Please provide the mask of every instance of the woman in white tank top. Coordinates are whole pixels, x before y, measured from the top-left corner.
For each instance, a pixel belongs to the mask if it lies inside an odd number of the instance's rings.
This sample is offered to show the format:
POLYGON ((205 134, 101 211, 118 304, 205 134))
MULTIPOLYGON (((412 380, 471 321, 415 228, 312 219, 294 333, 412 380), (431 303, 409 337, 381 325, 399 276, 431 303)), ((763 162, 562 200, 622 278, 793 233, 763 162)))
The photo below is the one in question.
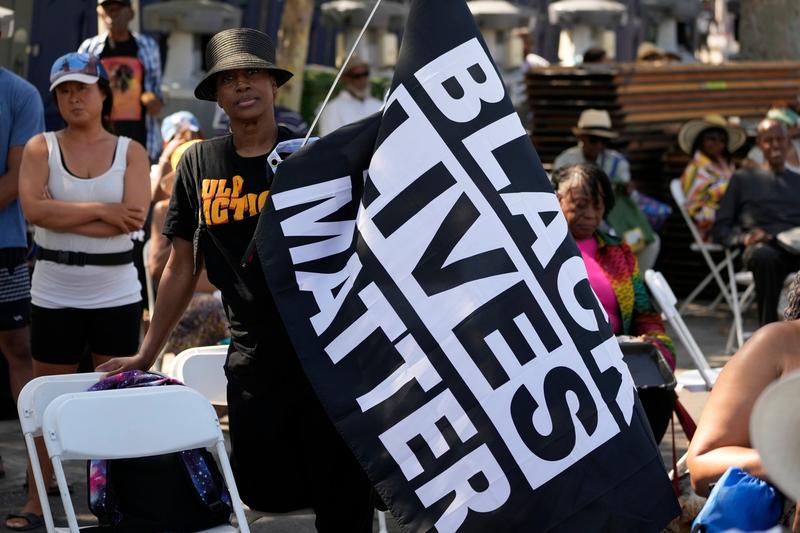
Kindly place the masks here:
MULTIPOLYGON (((31 342, 35 376, 76 372, 81 355, 88 349, 96 366, 113 357, 135 355, 138 350, 141 309, 140 285, 133 262, 132 243, 128 233, 142 229, 150 201, 148 157, 144 148, 130 139, 113 135, 106 129, 113 105, 108 75, 97 57, 86 54, 70 53, 56 60, 51 71, 51 89, 66 126, 63 130, 41 134, 31 139, 25 147, 20 172, 19 195, 26 218, 34 225, 37 259, 32 280, 31 342)), ((20 527, 32 521, 31 514, 42 515, 34 483, 29 483, 28 499, 19 516, 8 518, 5 525, 20 527)), ((45 471, 45 480, 51 480, 51 474, 45 471)), ((50 466, 45 457, 39 464, 50 466)))

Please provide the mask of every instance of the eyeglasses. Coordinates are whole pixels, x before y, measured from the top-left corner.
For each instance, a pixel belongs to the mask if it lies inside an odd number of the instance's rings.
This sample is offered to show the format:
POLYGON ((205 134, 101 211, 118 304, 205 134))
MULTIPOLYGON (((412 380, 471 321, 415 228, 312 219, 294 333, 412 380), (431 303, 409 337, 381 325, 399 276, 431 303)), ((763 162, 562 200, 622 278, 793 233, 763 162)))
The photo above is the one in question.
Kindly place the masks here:
POLYGON ((371 71, 367 70, 363 70, 365 71, 361 71, 348 73, 347 77, 354 79, 359 79, 369 77, 371 71))
POLYGON ((608 143, 608 139, 604 137, 596 136, 592 135, 588 135, 587 137, 586 135, 585 141, 589 144, 606 144, 608 143))

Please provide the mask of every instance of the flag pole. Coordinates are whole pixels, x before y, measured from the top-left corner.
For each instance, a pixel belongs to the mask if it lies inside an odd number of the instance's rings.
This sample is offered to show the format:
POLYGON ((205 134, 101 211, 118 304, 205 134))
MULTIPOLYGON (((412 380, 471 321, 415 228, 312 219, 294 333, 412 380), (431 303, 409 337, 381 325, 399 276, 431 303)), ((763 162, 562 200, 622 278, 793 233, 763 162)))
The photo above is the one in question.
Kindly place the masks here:
POLYGON ((347 56, 336 76, 328 92, 305 137, 302 146, 306 145, 312 133, 316 126, 323 111, 331 97, 333 92, 364 34, 379 6, 382 0, 377 0, 372 10, 347 56))

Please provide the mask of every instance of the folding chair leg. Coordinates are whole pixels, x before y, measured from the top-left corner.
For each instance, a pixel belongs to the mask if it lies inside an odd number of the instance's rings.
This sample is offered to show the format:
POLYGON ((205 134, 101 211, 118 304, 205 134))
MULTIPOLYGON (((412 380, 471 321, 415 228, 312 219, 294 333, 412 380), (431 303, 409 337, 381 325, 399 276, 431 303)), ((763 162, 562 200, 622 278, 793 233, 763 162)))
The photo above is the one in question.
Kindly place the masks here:
POLYGON ((740 302, 740 307, 743 312, 747 310, 752 304, 755 299, 755 286, 756 285, 752 284, 747 287, 745 291, 742 295, 740 302))
POLYGON ((716 310, 723 298, 723 296, 720 292, 712 301, 710 305, 709 303, 709 310, 712 311, 716 310))
POLYGON ((680 313, 684 313, 686 309, 705 288, 714 279, 713 274, 709 273, 695 288, 684 300, 681 304, 679 311, 680 313))
POLYGON ((732 320, 726 342, 725 351, 726 354, 731 355, 735 353, 736 349, 734 349, 736 332, 735 331, 735 325, 732 320))
POLYGON ((382 511, 377 511, 378 515, 379 528, 379 532, 377 533, 388 533, 387 522, 386 517, 386 513, 382 511))
MULTIPOLYGON (((682 467, 684 463, 686 463, 688 456, 688 452, 686 452, 679 458, 675 465, 678 471, 682 467)), ((672 479, 674 474, 674 470, 670 470, 668 474, 668 479, 672 479)))
MULTIPOLYGON (((755 298, 755 288, 754 284, 750 284, 744 291, 739 299, 740 317, 752 304, 755 298)), ((725 353, 732 354, 737 350, 734 349, 735 325, 732 321, 731 327, 726 344, 725 353)), ((745 334, 743 330, 742 335, 742 341, 744 339, 745 334)), ((739 347, 741 347, 740 343, 739 347)))
POLYGON ((73 533, 79 533, 79 528, 74 509, 72 504, 67 482, 60 458, 59 456, 53 456, 51 459, 62 502, 66 516, 70 532, 73 533))
MULTIPOLYGON (((238 524, 240 533, 250 533, 248 522, 243 510, 240 497, 235 483, 228 483, 228 487, 238 524)), ((219 464, 223 472, 223 475, 226 480, 234 480, 233 475, 225 447, 224 442, 220 441, 216 444, 215 450, 219 464)))
POLYGON ((741 347, 743 343, 743 337, 742 320, 740 303, 733 265, 732 257, 729 251, 725 250, 730 286, 730 297, 734 321, 734 327, 737 345, 737 349, 741 347))
MULTIPOLYGON (((725 255, 725 259, 715 265, 708 251, 703 250, 702 254, 710 268, 710 273, 705 277, 682 303, 679 309, 679 313, 684 313, 686 308, 706 287, 712 280, 716 281, 721 293, 717 297, 723 297, 730 307, 733 308, 732 299, 729 289, 720 274, 727 267, 730 273, 733 267, 732 262, 739 254, 738 249, 732 253, 726 250, 725 255)), ((719 299, 715 299, 709 309, 715 308, 719 299)))
POLYGON ((24 437, 31 465, 31 469, 38 494, 46 528, 48 532, 54 531, 54 524, 46 490, 46 486, 42 474, 41 467, 34 438, 30 433, 26 433, 24 437))

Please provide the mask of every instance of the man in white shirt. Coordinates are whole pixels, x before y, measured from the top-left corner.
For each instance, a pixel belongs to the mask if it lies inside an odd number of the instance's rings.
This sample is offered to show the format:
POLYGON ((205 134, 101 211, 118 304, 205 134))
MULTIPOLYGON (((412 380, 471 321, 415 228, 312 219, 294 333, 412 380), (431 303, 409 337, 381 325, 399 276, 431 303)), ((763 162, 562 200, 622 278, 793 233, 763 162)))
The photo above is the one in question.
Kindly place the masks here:
POLYGON ((323 136, 343 126, 360 120, 378 111, 382 105, 381 101, 371 96, 369 78, 370 71, 368 63, 354 54, 342 76, 343 88, 337 96, 328 102, 320 118, 319 125, 319 135, 323 136))

